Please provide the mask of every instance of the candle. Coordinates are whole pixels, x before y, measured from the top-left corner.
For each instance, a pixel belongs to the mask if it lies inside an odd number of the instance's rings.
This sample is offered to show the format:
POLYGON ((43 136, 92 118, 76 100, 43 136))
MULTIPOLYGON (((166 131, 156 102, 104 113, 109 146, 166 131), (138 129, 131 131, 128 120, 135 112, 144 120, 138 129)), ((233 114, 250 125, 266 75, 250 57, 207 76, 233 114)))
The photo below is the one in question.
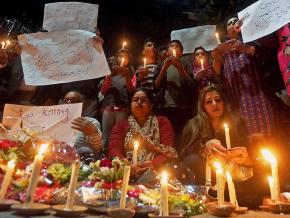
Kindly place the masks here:
POLYGON ((177 50, 173 49, 173 57, 176 57, 176 51, 177 50))
POLYGON ((74 200, 75 196, 75 192, 77 184, 78 176, 80 166, 80 162, 81 161, 77 160, 73 162, 72 167, 72 171, 70 181, 69 187, 67 200, 66 203, 65 210, 72 210, 73 208, 74 200))
POLYGON ((122 45, 122 49, 124 49, 127 43, 126 42, 125 40, 122 45))
POLYGON ((121 193, 120 204, 120 208, 125 208, 126 204, 126 199, 128 186, 130 175, 130 171, 131 167, 129 166, 125 166, 123 177, 121 193))
POLYGON ((215 34, 218 44, 221 44, 220 37, 219 39, 219 34, 216 32, 215 34))
POLYGON ((268 150, 266 149, 262 149, 261 152, 264 158, 270 163, 272 175, 273 183, 273 194, 274 202, 277 203, 279 202, 280 196, 280 186, 279 182, 278 167, 277 161, 273 154, 268 150))
POLYGON ((229 128, 227 124, 224 124, 225 133, 226 145, 227 149, 231 149, 230 136, 229 132, 229 128))
POLYGON ((5 49, 5 42, 2 41, 1 43, 2 45, 2 49, 5 49))
POLYGON ((5 50, 10 44, 10 41, 8 40, 7 39, 6 44, 4 47, 5 50))
POLYGON ((144 64, 143 65, 145 69, 146 67, 146 63, 147 61, 145 57, 144 59, 144 64))
POLYGON ((270 190, 271 200, 274 200, 274 194, 275 196, 274 191, 274 182, 272 176, 269 176, 268 179, 269 186, 270 190))
POLYGON ((124 61, 124 57, 122 57, 120 65, 120 67, 123 67, 124 61))
POLYGON ((206 167, 206 171, 205 176, 206 174, 206 180, 205 180, 206 182, 205 187, 206 185, 206 189, 208 192, 211 186, 211 169, 210 165, 209 160, 207 157, 206 167))
POLYGON ((238 204, 236 196, 235 187, 233 182, 232 177, 229 172, 226 172, 226 176, 228 187, 229 192, 230 202, 235 205, 238 206, 238 204))
POLYGON ((214 162, 214 163, 216 170, 216 178, 217 190, 218 206, 219 207, 223 206, 224 204, 224 187, 223 182, 224 184, 223 179, 223 169, 220 163, 218 162, 214 162))
POLYGON ((135 141, 134 143, 133 158, 133 166, 136 166, 138 161, 138 149, 139 145, 138 141, 135 141))
POLYGON ((32 170, 26 195, 26 199, 25 201, 28 208, 33 201, 33 198, 38 181, 40 170, 41 172, 41 168, 43 159, 43 154, 45 151, 48 145, 49 144, 41 144, 38 155, 35 156, 32 170))
POLYGON ((200 59, 201 65, 201 70, 204 70, 204 63, 203 58, 200 59))
POLYGON ((161 174, 160 189, 160 210, 161 216, 169 216, 169 212, 168 197, 168 176, 166 172, 164 172, 161 174))
POLYGON ((13 173, 14 171, 15 165, 15 161, 16 160, 12 159, 8 162, 6 172, 3 180, 1 185, 0 196, 0 202, 3 202, 4 199, 8 188, 11 182, 13 173))

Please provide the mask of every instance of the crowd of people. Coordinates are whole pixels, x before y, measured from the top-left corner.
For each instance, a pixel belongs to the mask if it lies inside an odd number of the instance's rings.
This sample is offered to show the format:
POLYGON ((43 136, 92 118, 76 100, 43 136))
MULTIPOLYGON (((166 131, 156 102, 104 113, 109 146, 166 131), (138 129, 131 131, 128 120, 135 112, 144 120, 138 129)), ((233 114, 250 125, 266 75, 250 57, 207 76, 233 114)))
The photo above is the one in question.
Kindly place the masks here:
MULTIPOLYGON (((183 44, 178 40, 172 40, 165 46, 158 46, 153 38, 147 38, 144 42, 141 57, 146 58, 146 62, 135 68, 132 54, 126 47, 118 50, 115 55, 107 59, 111 70, 111 74, 99 79, 64 84, 39 87, 31 87, 23 84, 14 89, 9 88, 10 84, 23 83, 23 76, 18 54, 1 51, 0 58, 2 71, 9 69, 10 73, 7 78, 1 74, 1 108, 7 102, 12 103, 36 105, 47 105, 76 103, 83 102, 83 107, 82 117, 75 119, 72 124, 72 128, 79 131, 74 145, 83 160, 95 160, 105 156, 122 158, 132 164, 133 149, 135 140, 139 142, 138 161, 137 165, 132 166, 132 175, 137 181, 146 172, 170 166, 184 183, 205 185, 205 168, 207 161, 217 157, 235 166, 239 169, 255 170, 259 147, 265 141, 284 145, 286 150, 287 141, 283 141, 277 132, 277 128, 281 126, 279 116, 278 98, 265 83, 265 76, 270 69, 264 64, 269 60, 267 48, 258 43, 242 43, 240 28, 242 24, 237 18, 232 18, 227 21, 226 28, 226 41, 219 44, 209 53, 202 46, 194 49, 192 56, 183 55, 183 44), (231 149, 226 149, 224 122, 230 127, 231 149), (12 82, 8 79, 14 78, 12 82)), ((281 52, 278 58, 289 58, 288 54, 281 52)), ((290 126, 283 130, 289 137, 290 126)), ((271 58, 270 63, 279 61, 271 58)), ((253 176, 256 183, 258 176, 253 176)), ((275 76, 282 76, 279 72, 275 76)))

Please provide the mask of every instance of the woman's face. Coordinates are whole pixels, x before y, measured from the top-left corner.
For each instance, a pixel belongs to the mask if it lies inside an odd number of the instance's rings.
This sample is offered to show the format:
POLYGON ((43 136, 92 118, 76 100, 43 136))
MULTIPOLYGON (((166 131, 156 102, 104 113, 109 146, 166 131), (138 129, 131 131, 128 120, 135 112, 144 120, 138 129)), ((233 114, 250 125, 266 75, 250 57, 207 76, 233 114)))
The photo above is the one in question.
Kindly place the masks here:
POLYGON ((195 63, 199 64, 201 63, 201 59, 203 59, 204 63, 208 61, 208 57, 206 53, 203 49, 197 49, 195 53, 195 63))
POLYGON ((133 96, 131 102, 131 110, 133 114, 136 118, 147 116, 149 116, 152 112, 152 104, 145 92, 141 91, 137 91, 133 96))
POLYGON ((129 64, 130 57, 129 56, 126 52, 120 52, 117 57, 117 61, 120 66, 123 56, 124 58, 123 66, 128 66, 129 64))
POLYGON ((227 34, 230 39, 235 39, 239 37, 240 33, 241 22, 239 22, 238 18, 235 17, 230 19, 227 22, 227 34))
POLYGON ((203 106, 205 111, 211 119, 212 118, 219 118, 223 115, 224 111, 224 102, 222 98, 217 91, 207 91, 205 95, 204 102, 203 106))

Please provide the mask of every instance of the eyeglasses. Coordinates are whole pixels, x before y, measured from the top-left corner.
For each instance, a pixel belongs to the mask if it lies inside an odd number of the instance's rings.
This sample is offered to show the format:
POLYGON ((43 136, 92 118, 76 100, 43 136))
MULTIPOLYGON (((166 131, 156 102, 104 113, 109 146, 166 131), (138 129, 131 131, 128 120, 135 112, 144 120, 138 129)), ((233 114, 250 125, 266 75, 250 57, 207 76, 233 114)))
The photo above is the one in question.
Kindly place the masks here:
POLYGON ((132 102, 139 102, 140 100, 141 103, 145 103, 149 102, 149 101, 148 97, 133 97, 132 100, 132 102))

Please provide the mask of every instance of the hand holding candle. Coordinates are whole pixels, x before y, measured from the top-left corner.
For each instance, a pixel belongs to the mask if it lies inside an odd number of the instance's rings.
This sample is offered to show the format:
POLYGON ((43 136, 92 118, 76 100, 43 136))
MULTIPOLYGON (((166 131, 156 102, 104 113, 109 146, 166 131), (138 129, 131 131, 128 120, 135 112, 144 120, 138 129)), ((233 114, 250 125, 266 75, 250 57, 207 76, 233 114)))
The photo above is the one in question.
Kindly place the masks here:
POLYGON ((68 197, 66 203, 65 210, 72 210, 73 208, 74 200, 75 196, 75 192, 77 184, 78 176, 80 166, 80 162, 78 159, 76 162, 75 160, 73 164, 72 165, 72 171, 70 181, 68 193, 68 197))
POLYGON ((14 170, 15 166, 15 160, 13 159, 8 162, 6 172, 3 180, 1 185, 0 196, 0 203, 1 201, 2 203, 5 198, 5 196, 7 192, 7 190, 9 186, 10 185, 14 170))
POLYGON ((230 139, 229 128, 227 124, 224 124, 225 133, 226 145, 227 149, 231 149, 231 144, 230 139))
POLYGON ((129 166, 125 166, 124 171, 122 185, 121 193, 120 204, 120 208, 124 209, 126 205, 126 199, 128 187, 129 182, 130 174, 131 167, 129 166))
POLYGON ((138 141, 135 141, 134 143, 133 158, 133 166, 136 166, 138 162, 138 151, 139 145, 138 141))
POLYGON ((271 168, 273 183, 273 188, 274 202, 277 203, 279 202, 280 198, 280 187, 278 171, 278 166, 277 161, 275 157, 270 151, 266 149, 262 149, 261 152, 266 161, 270 163, 271 168))
POLYGON ((33 201, 33 197, 38 183, 39 173, 40 173, 43 159, 43 154, 48 146, 48 144, 41 144, 38 155, 35 156, 33 166, 32 172, 30 177, 28 189, 27 190, 25 204, 29 207, 30 205, 33 201))

